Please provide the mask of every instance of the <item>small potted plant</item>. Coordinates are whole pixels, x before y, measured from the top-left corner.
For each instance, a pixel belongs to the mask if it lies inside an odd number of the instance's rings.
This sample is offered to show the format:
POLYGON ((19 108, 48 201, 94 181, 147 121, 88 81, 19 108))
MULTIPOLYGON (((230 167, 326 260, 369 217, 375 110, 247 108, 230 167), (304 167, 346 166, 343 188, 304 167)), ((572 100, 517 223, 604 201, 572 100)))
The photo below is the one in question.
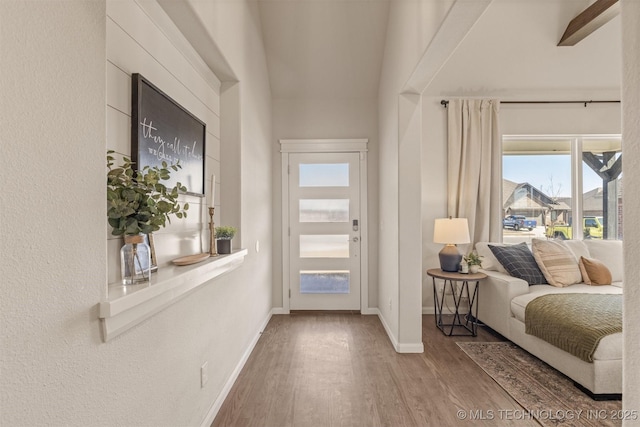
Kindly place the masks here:
POLYGON ((107 210, 108 222, 112 229, 112 236, 124 236, 125 244, 121 250, 121 262, 122 284, 127 285, 150 280, 150 248, 144 241, 144 235, 158 230, 169 222, 171 214, 181 219, 186 217, 189 204, 185 203, 181 206, 178 202, 179 193, 188 190, 178 182, 173 188, 167 188, 161 181, 169 179, 171 169, 176 171, 182 166, 175 164, 170 166, 164 161, 161 168, 145 166, 142 170, 136 170, 132 161, 128 157, 123 157, 123 165, 114 166, 114 151, 108 150, 107 155, 107 210))
POLYGON ((235 235, 237 228, 230 226, 220 226, 215 228, 216 244, 218 254, 231 254, 231 241, 235 235))
POLYGON ((464 258, 467 263, 469 267, 469 272, 472 273, 477 273, 481 267, 482 265, 482 257, 473 252, 470 253, 470 254, 464 257, 464 258))

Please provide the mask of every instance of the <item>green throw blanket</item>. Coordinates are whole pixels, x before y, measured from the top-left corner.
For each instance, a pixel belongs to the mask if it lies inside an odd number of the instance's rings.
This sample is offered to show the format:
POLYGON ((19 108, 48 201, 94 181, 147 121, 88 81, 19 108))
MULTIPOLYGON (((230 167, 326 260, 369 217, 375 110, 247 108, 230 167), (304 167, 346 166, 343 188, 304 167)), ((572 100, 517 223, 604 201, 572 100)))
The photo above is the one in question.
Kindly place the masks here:
POLYGON ((594 294, 572 293, 570 294, 550 294, 538 297, 526 305, 525 318, 526 333, 533 335, 588 362, 593 362, 593 355, 599 342, 605 335, 622 332, 622 294, 594 294))

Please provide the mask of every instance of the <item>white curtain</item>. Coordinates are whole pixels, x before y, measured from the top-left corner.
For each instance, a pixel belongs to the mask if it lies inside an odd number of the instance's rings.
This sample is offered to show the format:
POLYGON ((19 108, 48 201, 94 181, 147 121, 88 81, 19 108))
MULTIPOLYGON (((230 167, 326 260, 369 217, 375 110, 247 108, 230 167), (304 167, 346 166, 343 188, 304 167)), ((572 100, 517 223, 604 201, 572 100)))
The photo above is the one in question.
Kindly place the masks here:
POLYGON ((458 99, 449 101, 448 109, 448 214, 453 217, 467 218, 472 245, 481 241, 500 241, 502 212, 501 205, 501 136, 499 130, 499 101, 487 99, 458 99))

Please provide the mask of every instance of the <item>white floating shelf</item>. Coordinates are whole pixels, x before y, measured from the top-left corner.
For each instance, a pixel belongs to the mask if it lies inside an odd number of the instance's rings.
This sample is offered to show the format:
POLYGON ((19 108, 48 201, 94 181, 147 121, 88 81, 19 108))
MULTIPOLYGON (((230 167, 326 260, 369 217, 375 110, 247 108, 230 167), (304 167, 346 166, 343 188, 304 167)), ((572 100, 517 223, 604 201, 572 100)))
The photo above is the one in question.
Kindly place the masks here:
POLYGON ((243 263, 248 249, 235 250, 231 255, 220 255, 192 265, 184 266, 178 266, 172 265, 163 267, 156 272, 152 274, 151 283, 137 285, 125 286, 119 283, 110 284, 108 299, 99 303, 99 317, 101 321, 104 341, 107 341, 131 328, 172 304, 192 290, 207 283, 212 279, 237 268, 243 263))

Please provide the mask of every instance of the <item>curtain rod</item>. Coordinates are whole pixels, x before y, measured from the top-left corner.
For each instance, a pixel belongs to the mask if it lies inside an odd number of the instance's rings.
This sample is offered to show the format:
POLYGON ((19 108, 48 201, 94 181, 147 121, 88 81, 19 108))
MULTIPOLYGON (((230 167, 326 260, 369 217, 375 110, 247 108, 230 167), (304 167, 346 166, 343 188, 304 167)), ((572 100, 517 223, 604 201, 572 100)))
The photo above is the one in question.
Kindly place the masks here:
MULTIPOLYGON (((619 100, 591 100, 587 101, 501 101, 501 104, 568 104, 573 103, 584 104, 584 107, 587 107, 588 104, 595 103, 620 103, 619 100)), ((449 101, 447 100, 441 100, 440 104, 447 108, 449 101)))

